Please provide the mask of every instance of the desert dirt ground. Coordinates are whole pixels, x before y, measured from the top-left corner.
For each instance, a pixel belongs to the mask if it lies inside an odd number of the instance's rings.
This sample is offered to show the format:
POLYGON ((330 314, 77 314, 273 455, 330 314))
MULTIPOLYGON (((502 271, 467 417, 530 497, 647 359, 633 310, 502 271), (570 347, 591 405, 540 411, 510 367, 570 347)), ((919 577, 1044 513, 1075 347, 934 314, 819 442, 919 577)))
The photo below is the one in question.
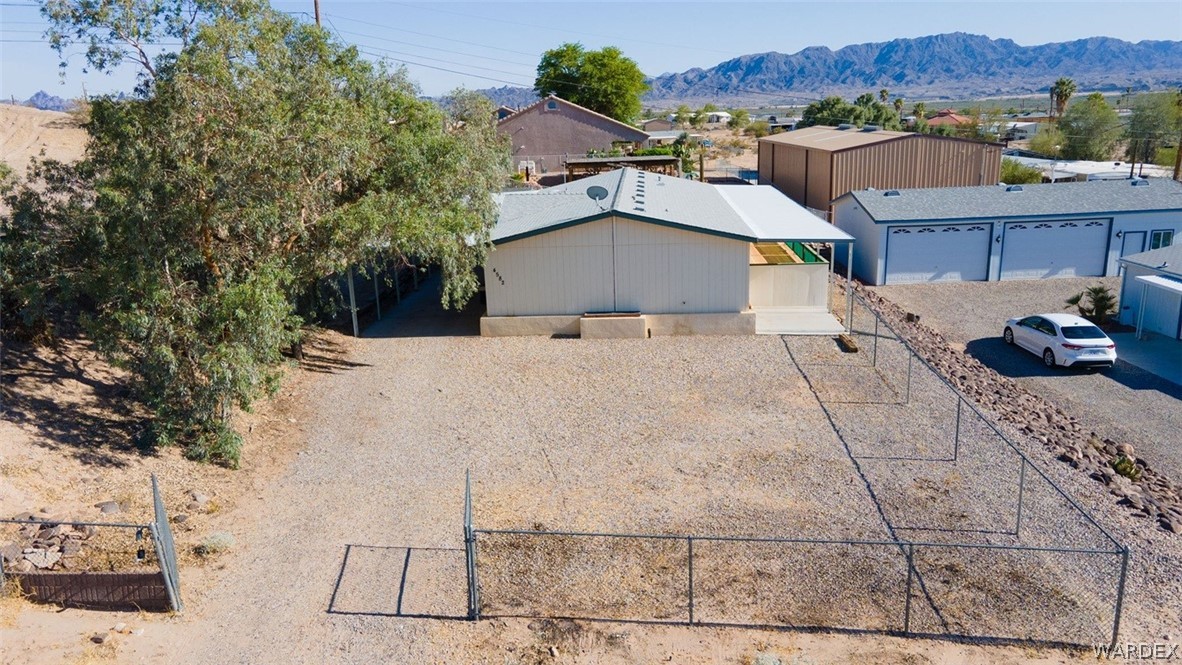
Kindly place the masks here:
POLYGON ((84 154, 87 139, 86 132, 78 124, 74 117, 67 113, 41 110, 33 108, 0 103, 0 160, 6 163, 18 174, 23 174, 31 158, 36 157, 68 162, 77 160, 84 154))
MULTIPOLYGON (((472 622, 463 620, 461 529, 464 470, 471 469, 477 527, 751 535, 778 534, 883 538, 884 525, 833 429, 778 338, 673 338, 595 343, 563 339, 486 339, 475 337, 475 314, 441 314, 430 281, 357 339, 328 333, 318 338, 301 368, 293 369, 278 398, 239 418, 248 443, 241 471, 184 462, 176 451, 142 452, 129 445, 135 415, 120 412, 119 378, 81 345, 9 354, 5 367, 0 514, 47 509, 47 514, 93 516, 96 501, 119 499, 133 518, 147 512, 147 474, 158 473, 169 506, 183 506, 194 490, 213 496, 213 506, 185 519, 178 532, 185 611, 177 616, 60 610, 7 598, 0 607, 0 660, 7 662, 192 662, 196 663, 445 662, 519 663, 751 662, 764 653, 788 663, 1076 662, 1088 656, 1080 651, 899 638, 875 634, 787 631, 505 617, 472 622), (235 546, 215 558, 196 557, 191 548, 213 530, 233 534, 235 546), (115 635, 100 647, 88 639, 120 622, 145 629, 142 635, 115 635)), ((1138 638, 1156 639, 1171 620, 1144 597, 1129 599, 1138 638)), ((1138 527, 1100 492, 1081 483, 1081 500, 1125 536, 1138 527)))

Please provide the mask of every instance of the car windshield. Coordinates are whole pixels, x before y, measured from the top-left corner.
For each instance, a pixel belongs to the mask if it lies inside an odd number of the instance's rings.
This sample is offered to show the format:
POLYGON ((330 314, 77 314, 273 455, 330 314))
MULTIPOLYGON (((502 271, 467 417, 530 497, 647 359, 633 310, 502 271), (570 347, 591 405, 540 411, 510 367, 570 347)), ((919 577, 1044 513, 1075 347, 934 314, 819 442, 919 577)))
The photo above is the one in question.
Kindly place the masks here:
POLYGON ((1102 339, 1106 337, 1102 330, 1095 326, 1089 325, 1081 325, 1077 326, 1063 326, 1062 331, 1064 338, 1071 339, 1102 339))

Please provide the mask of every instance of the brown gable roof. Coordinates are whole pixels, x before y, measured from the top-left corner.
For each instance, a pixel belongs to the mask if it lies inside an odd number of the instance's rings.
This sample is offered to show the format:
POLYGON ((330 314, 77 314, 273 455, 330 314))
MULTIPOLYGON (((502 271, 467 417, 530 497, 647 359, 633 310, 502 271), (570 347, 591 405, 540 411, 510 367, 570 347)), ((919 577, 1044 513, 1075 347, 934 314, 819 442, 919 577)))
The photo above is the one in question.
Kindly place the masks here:
POLYGON ((498 121, 498 125, 503 124, 519 116, 532 111, 549 101, 554 100, 568 107, 605 120, 616 126, 623 132, 629 133, 633 136, 635 141, 643 141, 650 138, 648 133, 635 127, 563 99, 552 94, 534 103, 517 111, 517 112, 498 121))

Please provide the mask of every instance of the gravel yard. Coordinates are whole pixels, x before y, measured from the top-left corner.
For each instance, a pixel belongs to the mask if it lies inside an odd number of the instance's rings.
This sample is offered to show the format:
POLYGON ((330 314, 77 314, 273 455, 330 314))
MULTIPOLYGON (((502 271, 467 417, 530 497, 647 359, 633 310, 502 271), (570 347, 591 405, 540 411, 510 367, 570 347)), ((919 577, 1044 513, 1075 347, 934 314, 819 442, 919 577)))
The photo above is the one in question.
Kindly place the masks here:
MULTIPOLYGON (((1072 652, 911 640, 875 635, 818 635, 719 628, 516 619, 517 615, 543 614, 682 622, 686 615, 686 542, 479 535, 482 610, 493 618, 474 623, 455 619, 465 614, 462 525, 464 470, 471 469, 476 528, 928 542, 914 551, 911 629, 932 634, 999 635, 1106 642, 1116 568, 1111 554, 1086 562, 1054 553, 949 547, 948 543, 1094 546, 1095 533, 1043 484, 1028 483, 1022 530, 1015 529, 1017 456, 1000 448, 982 423, 965 416, 958 445, 953 423, 958 405, 935 378, 918 371, 906 382, 906 355, 884 341, 876 367, 862 354, 842 355, 828 338, 692 337, 594 341, 539 338, 478 338, 475 313, 440 315, 426 287, 367 330, 348 360, 321 368, 325 373, 298 424, 307 444, 282 474, 241 498, 235 548, 219 566, 182 579, 187 612, 153 624, 125 660, 207 663, 432 662, 737 662, 763 650, 816 662, 1067 662, 1072 652)), ((694 543, 695 618, 700 622, 809 625, 896 630, 902 626, 907 575, 904 553, 895 545, 754 544, 707 540, 694 543)), ((1034 449, 1026 452, 1134 550, 1122 639, 1159 641, 1179 624, 1179 538, 1148 532, 1090 480, 1034 449)))
POLYGON ((876 291, 905 309, 921 315, 923 322, 939 330, 951 343, 963 345, 967 352, 988 366, 1059 405, 1099 434, 1132 443, 1138 456, 1178 482, 1182 476, 1182 387, 1119 360, 1113 369, 1094 372, 1044 367, 1034 355, 1005 345, 1000 336, 1005 321, 1013 316, 1065 311, 1063 300, 1097 282, 1118 291, 1120 278, 1081 278, 1077 279, 1020 280, 999 282, 956 282, 875 287, 876 291))

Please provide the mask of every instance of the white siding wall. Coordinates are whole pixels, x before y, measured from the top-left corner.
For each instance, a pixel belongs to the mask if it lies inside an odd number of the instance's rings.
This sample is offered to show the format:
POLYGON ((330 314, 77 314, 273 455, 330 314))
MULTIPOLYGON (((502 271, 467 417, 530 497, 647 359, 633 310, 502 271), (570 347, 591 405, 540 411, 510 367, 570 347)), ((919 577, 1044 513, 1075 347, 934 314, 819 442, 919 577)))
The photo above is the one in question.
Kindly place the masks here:
POLYGON ((612 258, 612 226, 610 220, 601 220, 558 230, 496 246, 489 254, 485 268, 487 310, 488 316, 514 316, 580 314, 590 311, 609 311, 613 309, 612 258))
POLYGON ((1115 215, 1111 231, 1113 237, 1110 243, 1107 258, 1107 266, 1106 275, 1116 275, 1118 270, 1123 237, 1119 239, 1115 238, 1116 232, 1145 231, 1146 251, 1148 247, 1148 243, 1152 230, 1174 230, 1174 243, 1182 242, 1182 211, 1168 212, 1126 213, 1115 215))
POLYGON ((816 263, 812 264, 750 265, 750 303, 753 308, 766 307, 826 307, 830 264, 816 263))
POLYGON ((1137 276, 1157 275, 1161 273, 1136 265, 1126 265, 1121 287, 1119 306, 1119 322, 1126 325, 1137 326, 1142 296, 1146 297, 1143 325, 1145 331, 1154 332, 1171 337, 1179 337, 1180 316, 1182 318, 1182 296, 1167 290, 1145 285, 1135 280, 1137 276))
POLYGON ((686 313, 737 312, 747 308, 749 248, 748 242, 665 227, 649 223, 617 218, 615 231, 616 247, 616 309, 620 311, 637 311, 654 314, 686 313))
MULTIPOLYGON (((855 237, 854 250, 854 274, 865 283, 875 285, 882 284, 885 278, 883 260, 885 244, 886 225, 877 225, 857 202, 850 197, 841 199, 834 207, 834 223, 838 228, 855 237)), ((836 257, 844 261, 847 249, 840 245, 835 250, 836 257)))
POLYGON ((599 220, 499 245, 489 255, 485 268, 487 316, 517 316, 575 314, 596 311, 639 311, 650 314, 736 312, 747 309, 749 243, 619 218, 599 220))

